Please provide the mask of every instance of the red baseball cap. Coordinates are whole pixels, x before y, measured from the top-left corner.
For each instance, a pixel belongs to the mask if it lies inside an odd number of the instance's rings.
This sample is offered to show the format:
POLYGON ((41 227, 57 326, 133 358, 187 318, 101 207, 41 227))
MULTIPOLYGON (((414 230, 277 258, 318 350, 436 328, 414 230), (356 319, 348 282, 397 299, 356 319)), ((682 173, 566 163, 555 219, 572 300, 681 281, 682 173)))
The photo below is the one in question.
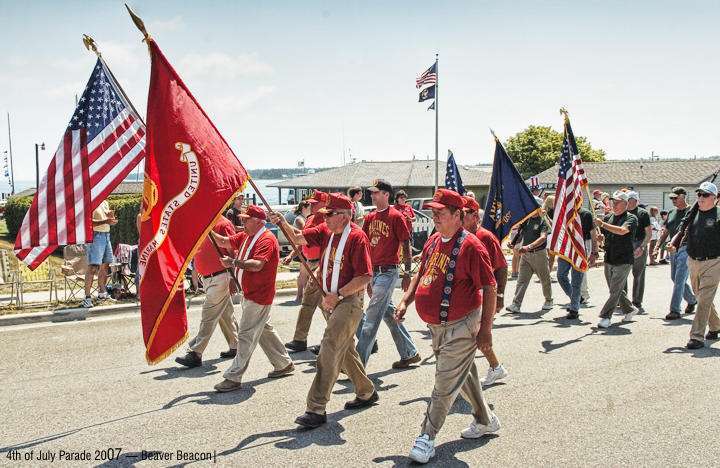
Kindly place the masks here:
POLYGON ((464 202, 464 211, 470 211, 479 212, 479 205, 475 199, 471 197, 466 196, 462 196, 462 198, 464 202))
POLYGON ((248 205, 248 206, 245 212, 238 215, 239 217, 244 218, 248 218, 253 217, 262 220, 266 220, 266 211, 261 208, 255 205, 248 205))
POLYGON ((462 209, 464 206, 464 202, 461 195, 454 191, 446 189, 438 189, 435 193, 432 201, 424 204, 423 209, 433 208, 440 209, 450 206, 462 209))
POLYGON ((310 203, 326 203, 328 200, 328 194, 324 192, 317 190, 315 190, 311 198, 310 198, 306 200, 310 203))
POLYGON ((344 194, 339 192, 335 192, 328 195, 328 201, 326 206, 318 211, 324 213, 328 213, 334 210, 353 210, 353 206, 351 200, 344 194))

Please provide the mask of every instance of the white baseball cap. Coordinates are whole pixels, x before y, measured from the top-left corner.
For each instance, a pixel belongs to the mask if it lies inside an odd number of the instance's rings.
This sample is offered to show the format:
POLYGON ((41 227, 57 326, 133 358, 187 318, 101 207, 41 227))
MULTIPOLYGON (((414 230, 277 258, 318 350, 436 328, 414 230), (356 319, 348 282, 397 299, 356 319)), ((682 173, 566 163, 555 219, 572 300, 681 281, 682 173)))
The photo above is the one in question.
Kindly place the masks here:
POLYGON ((712 183, 708 181, 706 181, 701 184, 697 190, 696 188, 696 192, 700 192, 700 191, 713 194, 713 195, 717 196, 718 194, 718 190, 715 184, 712 183))
POLYGON ((639 193, 635 191, 630 191, 626 192, 628 199, 634 199, 638 201, 639 201, 639 193))
POLYGON ((613 200, 618 200, 627 202, 628 200, 628 196, 627 192, 624 192, 620 190, 614 192, 611 198, 613 200))

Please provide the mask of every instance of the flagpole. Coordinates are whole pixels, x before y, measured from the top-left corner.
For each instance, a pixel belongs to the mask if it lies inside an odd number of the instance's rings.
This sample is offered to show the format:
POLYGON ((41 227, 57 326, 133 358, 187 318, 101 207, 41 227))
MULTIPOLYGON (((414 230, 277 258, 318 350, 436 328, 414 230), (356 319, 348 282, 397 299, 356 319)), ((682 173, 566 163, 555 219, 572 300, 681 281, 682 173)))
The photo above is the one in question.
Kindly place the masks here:
POLYGON ((13 161, 12 144, 11 140, 10 119, 9 112, 7 112, 8 132, 9 151, 10 157, 10 166, 11 184, 12 188, 11 195, 15 195, 14 175, 13 166, 13 161))
POLYGON ((439 166, 438 159, 439 161, 438 142, 438 120, 439 106, 438 102, 439 92, 439 75, 438 64, 439 60, 437 52, 436 54, 435 70, 436 74, 435 93, 435 98, 434 102, 435 106, 435 117, 436 115, 435 124, 436 124, 435 131, 435 178, 434 189, 433 193, 437 192, 438 188, 439 176, 439 166))

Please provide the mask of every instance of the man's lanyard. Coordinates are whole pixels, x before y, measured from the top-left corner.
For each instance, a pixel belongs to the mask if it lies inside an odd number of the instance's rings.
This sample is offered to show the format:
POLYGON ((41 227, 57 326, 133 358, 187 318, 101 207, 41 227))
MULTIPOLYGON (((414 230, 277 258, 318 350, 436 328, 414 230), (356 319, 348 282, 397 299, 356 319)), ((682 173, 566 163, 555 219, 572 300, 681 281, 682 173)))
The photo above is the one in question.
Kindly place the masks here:
MULTIPOLYGON (((251 241, 249 236, 246 238, 238 254, 238 258, 241 260, 247 260, 250 252, 253 248, 256 242, 265 231, 267 227, 263 226, 254 236, 251 241)), ((240 281, 241 283, 244 270, 236 266, 235 273, 239 283, 240 281)))
MULTIPOLYGON (((467 235, 467 231, 462 230, 457 239, 451 253, 441 299, 439 317, 441 324, 446 323, 449 314, 450 298, 452 292, 452 288, 455 276, 455 272, 457 264, 457 259, 462 245, 467 235)), ((439 235, 430 246, 425 261, 425 267, 427 266, 427 262, 441 236, 439 235)), ((423 268, 423 271, 419 273, 420 277, 426 272, 423 268)))

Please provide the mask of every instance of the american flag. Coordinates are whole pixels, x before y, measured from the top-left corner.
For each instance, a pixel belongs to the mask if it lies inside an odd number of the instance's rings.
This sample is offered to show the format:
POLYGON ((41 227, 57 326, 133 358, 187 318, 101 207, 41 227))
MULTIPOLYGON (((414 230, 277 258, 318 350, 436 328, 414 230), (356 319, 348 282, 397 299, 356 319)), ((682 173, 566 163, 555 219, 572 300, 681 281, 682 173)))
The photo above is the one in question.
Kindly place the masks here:
POLYGON ((464 196, 466 192, 458 169, 452 151, 448 150, 448 159, 447 163, 446 172, 445 188, 454 191, 464 196))
POLYGON ((588 268, 580 217, 578 212, 582 205, 582 189, 588 183, 569 121, 565 121, 565 136, 563 142, 558 178, 554 211, 553 226, 549 248, 552 252, 569 261, 577 271, 585 272, 588 268))
POLYGON ((99 57, 90 78, 38 190, 18 233, 14 248, 14 254, 31 269, 35 268, 60 245, 90 243, 93 238, 91 213, 145 156, 145 126, 115 80, 103 59, 99 57))
POLYGON ((437 78, 437 74, 436 70, 437 62, 435 62, 432 66, 421 74, 416 80, 416 87, 418 89, 427 84, 436 84, 437 78))

